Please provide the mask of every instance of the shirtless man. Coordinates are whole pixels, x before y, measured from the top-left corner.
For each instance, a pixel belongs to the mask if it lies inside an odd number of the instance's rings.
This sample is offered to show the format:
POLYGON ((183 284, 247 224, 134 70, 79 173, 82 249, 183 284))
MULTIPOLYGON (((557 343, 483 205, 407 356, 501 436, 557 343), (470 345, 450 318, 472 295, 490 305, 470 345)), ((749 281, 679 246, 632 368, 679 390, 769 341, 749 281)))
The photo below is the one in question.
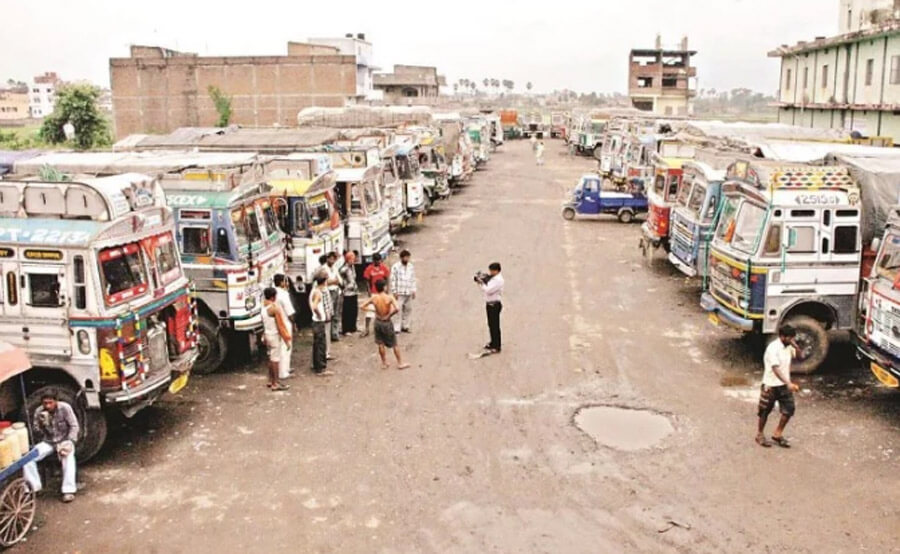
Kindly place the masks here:
POLYGON ((400 370, 408 368, 410 364, 404 363, 397 342, 391 317, 399 311, 396 299, 391 295, 385 292, 386 286, 386 280, 380 280, 375 283, 376 294, 370 297, 361 307, 364 311, 369 305, 374 306, 376 315, 374 326, 375 341, 378 346, 379 352, 382 362, 382 369, 388 369, 388 365, 385 351, 389 348, 393 350, 400 370))

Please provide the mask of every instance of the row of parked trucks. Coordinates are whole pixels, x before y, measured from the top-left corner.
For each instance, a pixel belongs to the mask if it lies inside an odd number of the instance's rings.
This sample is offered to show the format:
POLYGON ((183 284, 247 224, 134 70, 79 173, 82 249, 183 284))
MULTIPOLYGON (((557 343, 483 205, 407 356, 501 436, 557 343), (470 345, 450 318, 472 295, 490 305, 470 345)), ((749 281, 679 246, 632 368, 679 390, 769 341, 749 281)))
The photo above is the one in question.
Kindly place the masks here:
POLYGON ((645 196, 648 214, 642 225, 640 246, 647 255, 662 249, 675 268, 702 281, 701 306, 713 324, 729 326, 741 332, 771 337, 782 324, 789 323, 797 329, 800 354, 793 371, 810 374, 825 362, 834 331, 849 331, 859 356, 883 385, 900 387, 900 179, 900 149, 856 145, 854 139, 841 131, 808 129, 776 124, 755 124, 622 118, 609 121, 603 136, 598 172, 590 179, 582 178, 577 189, 593 178, 592 186, 608 191, 621 191, 626 184, 632 194, 645 196))
POLYGON ((43 393, 52 389, 73 406, 82 425, 78 457, 86 460, 97 453, 106 439, 106 411, 117 410, 129 417, 167 391, 174 393, 185 387, 190 372, 211 373, 221 366, 237 344, 250 344, 262 329, 262 292, 279 272, 290 277, 297 306, 302 308, 321 255, 331 251, 355 250, 364 264, 376 254, 387 256, 393 248, 393 236, 401 227, 419 222, 434 203, 446 198, 488 160, 491 122, 487 117, 437 113, 429 125, 392 129, 330 130, 324 135, 294 129, 250 130, 231 128, 207 136, 182 130, 172 136, 192 135, 195 143, 180 149, 158 148, 166 139, 136 137, 119 144, 125 151, 102 152, 10 153, 0 165, 0 340, 25 349, 34 368, 25 375, 24 405, 15 405, 18 391, 4 390, 0 396, 2 414, 35 409, 43 393))

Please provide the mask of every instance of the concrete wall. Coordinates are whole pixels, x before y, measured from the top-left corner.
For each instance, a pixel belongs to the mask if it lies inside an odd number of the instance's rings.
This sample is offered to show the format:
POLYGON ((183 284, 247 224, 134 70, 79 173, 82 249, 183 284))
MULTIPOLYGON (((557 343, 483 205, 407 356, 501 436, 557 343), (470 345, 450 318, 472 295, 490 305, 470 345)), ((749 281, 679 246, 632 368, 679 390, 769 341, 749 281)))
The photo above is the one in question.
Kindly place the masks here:
POLYGON ((1 121, 26 119, 30 117, 29 102, 29 95, 26 93, 4 92, 0 92, 0 119, 1 121))
POLYGON ((216 86, 232 98, 232 123, 250 126, 295 125, 297 113, 304 108, 314 106, 339 107, 353 101, 356 94, 357 65, 354 56, 316 56, 222 57, 172 56, 110 59, 110 70, 114 117, 117 136, 122 137, 134 133, 164 133, 183 126, 214 126, 219 117, 208 94, 208 86, 216 86))

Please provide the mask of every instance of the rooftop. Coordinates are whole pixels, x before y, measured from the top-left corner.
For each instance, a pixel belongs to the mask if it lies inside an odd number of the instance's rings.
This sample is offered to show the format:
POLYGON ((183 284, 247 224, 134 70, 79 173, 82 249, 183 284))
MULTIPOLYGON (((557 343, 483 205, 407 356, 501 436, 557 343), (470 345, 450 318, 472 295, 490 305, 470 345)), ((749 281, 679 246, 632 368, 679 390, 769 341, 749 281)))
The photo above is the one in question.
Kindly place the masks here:
POLYGON ((791 46, 784 44, 768 53, 768 57, 780 57, 807 52, 864 40, 877 38, 888 35, 900 34, 900 20, 894 20, 875 27, 829 37, 819 37, 811 41, 800 41, 795 45, 791 46))

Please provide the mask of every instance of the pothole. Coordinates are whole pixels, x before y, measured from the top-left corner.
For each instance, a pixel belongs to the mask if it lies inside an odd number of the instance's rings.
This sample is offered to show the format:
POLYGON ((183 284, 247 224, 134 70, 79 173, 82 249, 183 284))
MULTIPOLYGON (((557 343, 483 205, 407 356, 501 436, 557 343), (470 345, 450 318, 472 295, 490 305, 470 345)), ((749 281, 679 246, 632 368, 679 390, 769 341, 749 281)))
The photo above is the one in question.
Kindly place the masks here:
POLYGON ((577 411, 574 420, 577 427, 595 440, 598 444, 621 451, 635 451, 653 447, 659 444, 662 440, 673 432, 674 428, 668 418, 652 411, 608 406, 591 406, 581 408, 577 411))

